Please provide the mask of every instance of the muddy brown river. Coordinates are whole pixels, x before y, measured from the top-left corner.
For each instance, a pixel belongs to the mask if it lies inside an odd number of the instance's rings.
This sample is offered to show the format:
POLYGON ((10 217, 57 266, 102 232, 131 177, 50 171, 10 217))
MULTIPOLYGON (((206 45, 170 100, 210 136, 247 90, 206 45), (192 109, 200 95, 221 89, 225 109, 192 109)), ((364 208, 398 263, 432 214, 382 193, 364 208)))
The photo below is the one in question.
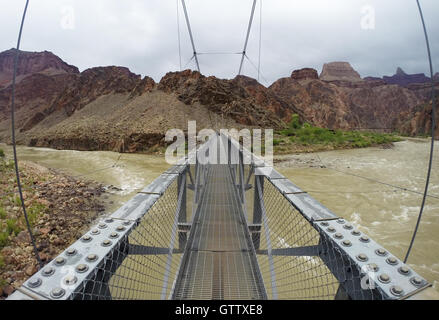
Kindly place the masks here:
MULTIPOLYGON (((390 149, 374 148, 334 151, 311 154, 290 155, 278 157, 282 161, 275 164, 278 170, 338 215, 347 219, 389 250, 400 259, 404 258, 419 211, 422 195, 381 184, 355 176, 356 175, 385 182, 422 193, 424 188, 428 162, 429 142, 421 138, 397 143, 390 149)), ((162 156, 135 154, 119 154, 111 152, 86 152, 23 147, 19 146, 18 151, 19 159, 32 161, 48 167, 54 168, 74 176, 78 176, 116 187, 110 189, 107 195, 112 202, 107 211, 115 210, 169 167, 162 156)), ((429 194, 433 196, 427 199, 423 219, 408 264, 433 284, 436 290, 439 289, 439 143, 437 141, 429 194)), ((11 147, 0 144, 8 155, 11 151, 11 147)))

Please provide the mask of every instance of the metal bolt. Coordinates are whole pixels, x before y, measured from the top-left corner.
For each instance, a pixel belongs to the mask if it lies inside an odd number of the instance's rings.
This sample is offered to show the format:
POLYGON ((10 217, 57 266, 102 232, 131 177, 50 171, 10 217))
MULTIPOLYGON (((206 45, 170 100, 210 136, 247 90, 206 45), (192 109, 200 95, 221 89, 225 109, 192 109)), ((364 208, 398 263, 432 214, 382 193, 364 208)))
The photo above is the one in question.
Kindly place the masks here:
POLYGON ((362 253, 361 252, 358 256, 357 254, 357 259, 360 261, 364 262, 368 260, 368 258, 366 254, 362 253))
POLYGON ((53 298, 58 299, 65 295, 65 290, 61 288, 57 287, 52 290, 50 294, 53 298))
POLYGON ((419 277, 416 276, 412 278, 411 277, 410 281, 413 285, 418 286, 422 285, 423 283, 423 279, 419 277))
POLYGON ((343 226, 343 228, 349 230, 353 229, 353 226, 351 224, 347 224, 343 226))
POLYGON ((357 231, 359 230, 355 230, 351 232, 352 235, 357 236, 361 235, 361 232, 357 231))
POLYGON ((68 256, 72 256, 76 254, 77 252, 77 250, 73 248, 68 248, 70 249, 67 249, 66 253, 68 256))
POLYGON ((329 226, 329 223, 327 222, 322 222, 321 225, 325 227, 329 226))
POLYGON ((90 232, 94 235, 96 235, 100 234, 100 231, 98 229, 94 229, 90 232))
POLYGON ((384 273, 379 276, 379 280, 384 283, 386 283, 390 282, 390 276, 384 273))
POLYGON ((342 219, 338 219, 337 222, 338 223, 340 224, 344 224, 346 222, 342 219))
POLYGON ((351 241, 347 240, 344 240, 342 243, 344 246, 349 247, 352 245, 351 241))
POLYGON ((88 266, 85 264, 80 264, 76 267, 76 271, 80 273, 83 273, 87 271, 88 270, 88 266))
POLYGON ((121 232, 125 230, 126 228, 123 226, 119 226, 115 229, 120 232, 121 232))
POLYGON ((360 241, 363 242, 367 243, 368 242, 370 241, 369 237, 368 237, 365 235, 364 235, 360 237, 360 241))
POLYGON ((66 259, 62 257, 57 257, 55 260, 55 264, 59 266, 63 265, 64 263, 65 265, 66 259))
POLYGON ((93 238, 89 235, 85 235, 80 239, 84 242, 90 242, 92 239, 93 238))
POLYGON ((41 278, 32 278, 34 279, 30 279, 27 284, 28 284, 28 286, 32 288, 36 288, 40 286, 42 283, 42 282, 41 278))
POLYGON ((98 226, 98 228, 103 229, 107 228, 107 224, 103 223, 100 223, 98 226))
POLYGON ((114 238, 113 239, 118 237, 119 236, 118 233, 114 232, 113 231, 110 235, 110 238, 114 238))
POLYGON ((96 261, 98 258, 99 257, 95 254, 89 254, 86 258, 87 261, 92 262, 96 261))
POLYGON ((76 276, 72 275, 67 275, 64 279, 64 281, 63 279, 64 284, 69 285, 74 285, 77 281, 78 280, 76 276))
POLYGON ((399 263, 398 262, 397 259, 393 257, 390 257, 386 259, 387 263, 391 265, 395 265, 399 263))
POLYGON ((402 295, 404 291, 403 290, 400 286, 392 286, 390 290, 392 294, 396 296, 400 296, 402 295))
POLYGON ((367 265, 367 267, 370 271, 377 272, 379 269, 378 265, 374 263, 371 263, 367 265))
POLYGON ((387 251, 385 249, 381 248, 379 250, 378 248, 375 252, 376 254, 380 256, 384 256, 387 255, 387 251))
POLYGON ((406 266, 402 266, 398 269, 399 273, 400 273, 404 275, 409 275, 410 273, 410 269, 406 266))
POLYGON ((113 243, 109 240, 107 239, 102 242, 102 246, 106 247, 111 245, 113 243))
POLYGON ((330 227, 326 229, 328 230, 327 231, 332 233, 333 232, 337 231, 334 229, 336 228, 330 227))
POLYGON ((337 233, 333 236, 337 239, 342 239, 343 237, 344 236, 340 233, 337 233))
POLYGON ((55 270, 54 268, 49 266, 50 267, 46 267, 45 270, 44 268, 42 272, 44 276, 50 276, 54 274, 55 270))

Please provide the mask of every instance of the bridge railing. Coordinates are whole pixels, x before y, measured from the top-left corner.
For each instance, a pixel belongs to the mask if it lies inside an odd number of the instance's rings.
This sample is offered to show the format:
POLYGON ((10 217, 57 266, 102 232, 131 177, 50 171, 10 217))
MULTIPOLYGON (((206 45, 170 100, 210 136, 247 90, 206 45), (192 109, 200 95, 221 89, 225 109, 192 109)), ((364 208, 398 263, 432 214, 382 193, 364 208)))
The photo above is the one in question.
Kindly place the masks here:
POLYGON ((206 165, 197 164, 191 166, 197 153, 206 153, 210 143, 208 142, 166 171, 118 210, 97 222, 92 228, 51 262, 25 282, 9 299, 19 299, 97 300, 104 299, 170 299, 186 243, 187 235, 190 230, 190 217, 196 208, 201 187, 204 183, 206 165))
POLYGON ((430 284, 413 270, 344 219, 337 216, 270 166, 239 145, 237 141, 228 136, 222 135, 210 140, 160 176, 117 211, 99 221, 83 236, 23 284, 9 299, 172 299, 176 278, 184 275, 179 273, 188 235, 191 229, 191 219, 198 206, 209 168, 208 162, 198 162, 198 154, 208 155, 213 150, 217 150, 217 142, 221 141, 228 151, 227 159, 232 177, 244 211, 267 297, 273 299, 403 299, 426 291, 430 284))
POLYGON ((269 299, 359 299, 363 300, 376 299, 405 299, 431 286, 428 282, 400 260, 345 219, 339 217, 262 160, 244 148, 233 137, 221 135, 231 154, 240 154, 232 162, 229 156, 229 164, 241 197, 243 207, 247 214, 247 223, 252 236, 254 248, 257 254, 259 267, 269 299))

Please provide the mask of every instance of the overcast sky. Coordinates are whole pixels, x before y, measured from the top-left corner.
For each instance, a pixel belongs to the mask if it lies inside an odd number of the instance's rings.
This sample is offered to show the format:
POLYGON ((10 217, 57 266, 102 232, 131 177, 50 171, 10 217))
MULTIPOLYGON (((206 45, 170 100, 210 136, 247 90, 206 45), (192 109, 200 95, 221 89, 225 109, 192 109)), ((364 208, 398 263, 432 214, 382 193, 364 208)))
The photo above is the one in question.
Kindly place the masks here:
MULTIPOLYGON (((281 77, 289 76, 292 70, 311 66, 320 72, 324 62, 339 61, 349 61, 362 77, 392 75, 399 65, 408 73, 429 73, 422 27, 415 0, 262 0, 262 37, 261 82, 267 85, 281 77)), ((51 51, 70 64, 77 66, 82 71, 93 66, 117 65, 129 67, 135 73, 153 77, 157 82, 166 72, 179 70, 177 19, 177 0, 31 0, 26 20, 21 49, 28 51, 51 51)), ((253 0, 186 0, 197 52, 242 52, 253 0)), ((25 0, 0 0, 0 51, 15 47, 19 24, 25 0)), ((199 59, 202 74, 232 79, 239 71, 240 55, 201 55, 199 59)), ((439 70, 439 0, 421 0, 430 37, 435 73, 439 70)), ((259 0, 247 52, 254 64, 258 65, 258 54, 260 19, 259 0)), ((182 8, 179 1, 182 62, 183 68, 192 56, 192 51, 182 8)), ((252 65, 246 61, 243 73, 256 79, 257 73, 252 65)), ((194 69, 196 65, 192 62, 186 67, 194 69)))

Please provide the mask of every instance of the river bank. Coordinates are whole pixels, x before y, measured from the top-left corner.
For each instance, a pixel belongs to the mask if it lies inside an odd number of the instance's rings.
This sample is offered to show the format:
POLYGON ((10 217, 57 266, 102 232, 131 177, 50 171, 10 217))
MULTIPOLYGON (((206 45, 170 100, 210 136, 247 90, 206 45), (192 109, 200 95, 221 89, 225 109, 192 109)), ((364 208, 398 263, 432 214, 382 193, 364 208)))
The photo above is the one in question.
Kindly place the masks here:
MULTIPOLYGON (((54 169, 47 168, 30 161, 19 162, 23 191, 23 195, 29 219, 35 238, 40 257, 44 264, 49 262, 70 244, 77 240, 96 218, 105 211, 105 205, 100 196, 105 192, 102 184, 71 177, 54 169)), ((1 156, 0 164, 0 299, 7 297, 29 277, 38 270, 38 266, 27 230, 19 196, 18 197, 13 161, 1 156)))

